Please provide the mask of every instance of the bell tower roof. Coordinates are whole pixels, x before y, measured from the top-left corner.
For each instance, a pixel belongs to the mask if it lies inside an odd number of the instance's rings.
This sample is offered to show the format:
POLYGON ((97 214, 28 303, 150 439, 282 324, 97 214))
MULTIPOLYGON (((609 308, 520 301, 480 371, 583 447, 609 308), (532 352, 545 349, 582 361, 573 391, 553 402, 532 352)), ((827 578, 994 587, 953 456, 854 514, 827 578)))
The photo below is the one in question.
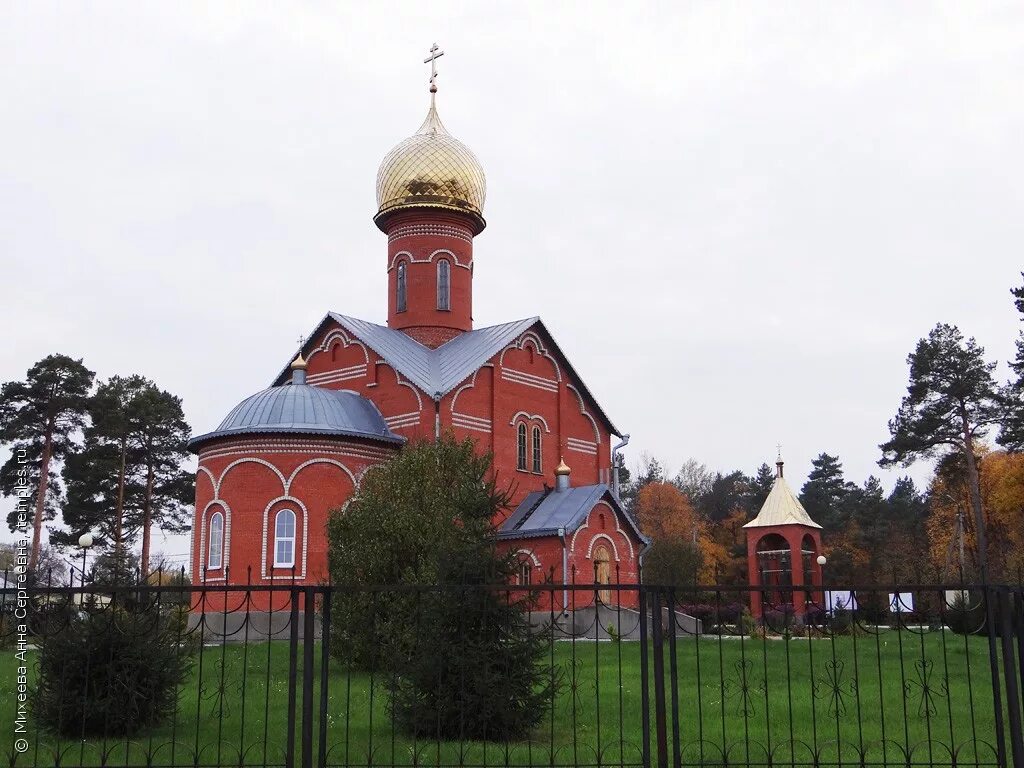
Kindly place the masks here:
POLYGON ((802 525, 807 527, 820 529, 822 526, 814 522, 788 484, 783 475, 783 463, 780 452, 777 462, 777 474, 771 490, 757 515, 753 520, 744 525, 744 528, 766 527, 784 525, 802 525))

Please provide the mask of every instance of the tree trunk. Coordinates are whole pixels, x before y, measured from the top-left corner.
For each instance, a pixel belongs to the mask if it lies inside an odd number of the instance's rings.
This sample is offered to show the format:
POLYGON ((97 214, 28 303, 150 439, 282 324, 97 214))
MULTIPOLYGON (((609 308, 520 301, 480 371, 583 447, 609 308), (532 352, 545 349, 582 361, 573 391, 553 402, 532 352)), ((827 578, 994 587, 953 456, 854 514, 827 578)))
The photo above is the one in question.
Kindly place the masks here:
POLYGON ((975 522, 979 569, 982 583, 987 583, 988 579, 987 558, 987 546, 980 488, 979 472, 974 452, 970 424, 965 405, 961 404, 960 411, 969 484, 971 505, 975 522))
POLYGON ((151 463, 147 470, 147 481, 144 501, 143 516, 142 546, 140 560, 141 575, 144 580, 149 574, 150 541, 152 522, 152 498, 155 481, 155 474, 151 463))
POLYGON ((122 437, 120 444, 121 449, 117 500, 115 511, 114 547, 115 559, 115 568, 120 570, 124 556, 123 541, 123 530, 124 504, 126 477, 126 440, 122 437))
POLYGON ((40 477, 33 522, 33 539, 28 566, 29 570, 34 572, 38 561, 41 549, 41 533, 45 507, 46 496, 48 492, 49 474, 49 466, 52 456, 52 445, 53 431, 55 426, 53 415, 48 419, 40 465, 40 477))

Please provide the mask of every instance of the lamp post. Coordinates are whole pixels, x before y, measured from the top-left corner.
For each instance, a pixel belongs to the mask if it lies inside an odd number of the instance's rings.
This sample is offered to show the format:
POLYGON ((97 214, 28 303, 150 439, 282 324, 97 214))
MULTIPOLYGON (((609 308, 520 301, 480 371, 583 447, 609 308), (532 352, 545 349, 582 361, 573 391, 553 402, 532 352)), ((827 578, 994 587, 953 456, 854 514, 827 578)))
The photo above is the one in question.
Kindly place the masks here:
POLYGON ((79 537, 78 544, 82 551, 82 560, 83 560, 81 572, 82 576, 82 586, 84 589, 86 574, 86 563, 87 551, 93 544, 93 536, 90 532, 86 532, 79 537))
POLYGON ((815 561, 819 567, 820 571, 820 582, 822 590, 821 600, 827 612, 830 608, 830 600, 829 595, 824 588, 824 567, 827 563, 827 559, 823 554, 819 554, 815 561))

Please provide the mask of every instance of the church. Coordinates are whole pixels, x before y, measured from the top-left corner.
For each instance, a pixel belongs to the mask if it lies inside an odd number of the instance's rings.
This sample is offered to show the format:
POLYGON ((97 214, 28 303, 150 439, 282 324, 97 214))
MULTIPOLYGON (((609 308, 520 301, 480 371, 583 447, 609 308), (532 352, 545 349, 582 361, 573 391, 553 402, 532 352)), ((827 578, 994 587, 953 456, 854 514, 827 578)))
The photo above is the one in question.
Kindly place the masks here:
MULTIPOLYGON (((329 511, 341 508, 357 491, 363 473, 397 454, 406 442, 451 434, 458 439, 473 438, 481 452, 491 452, 498 481, 515 489, 511 507, 495 522, 502 544, 519 555, 519 583, 639 583, 641 557, 649 542, 619 503, 614 473, 617 449, 627 442, 538 316, 485 327, 473 326, 474 244, 485 228, 486 181, 482 165, 470 150, 446 130, 436 108, 436 60, 443 52, 431 50, 430 106, 422 126, 383 157, 376 180, 377 211, 372 220, 388 240, 379 264, 388 274, 385 326, 331 311, 310 331, 294 359, 287 359, 267 388, 242 400, 214 430, 194 437, 189 444, 198 461, 191 553, 193 583, 217 585, 320 584, 328 581, 326 527, 329 511)), ((620 598, 600 588, 585 592, 552 590, 549 600, 567 608, 595 600, 616 601, 620 598)))

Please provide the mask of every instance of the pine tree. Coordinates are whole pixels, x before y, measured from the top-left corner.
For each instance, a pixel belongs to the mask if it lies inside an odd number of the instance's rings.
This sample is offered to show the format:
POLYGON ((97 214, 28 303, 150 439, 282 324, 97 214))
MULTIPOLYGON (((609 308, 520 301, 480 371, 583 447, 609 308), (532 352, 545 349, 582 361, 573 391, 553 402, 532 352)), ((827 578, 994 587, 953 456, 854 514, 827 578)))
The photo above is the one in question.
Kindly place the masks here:
POLYGON ((142 542, 140 565, 143 577, 150 572, 151 533, 154 525, 166 532, 180 533, 189 529, 188 506, 193 498, 195 476, 182 467, 188 458, 187 443, 191 431, 184 417, 180 398, 160 389, 148 381, 130 401, 128 409, 129 441, 132 459, 138 464, 144 487, 142 494, 141 524, 142 542))
MULTIPOLYGON (((53 467, 75 449, 77 433, 85 426, 88 395, 95 376, 81 362, 64 355, 54 354, 43 359, 30 368, 24 381, 5 382, 0 389, 0 443, 11 447, 12 455, 0 471, 0 492, 5 496, 20 495, 26 486, 34 503, 32 548, 30 552, 29 569, 34 571, 39 560, 43 522, 54 518, 56 511, 54 499, 59 494, 53 467), (21 473, 24 468, 28 468, 27 476, 21 473)), ((16 526, 16 517, 8 517, 12 531, 16 526)))
POLYGON ((70 530, 58 538, 63 543, 71 545, 84 530, 98 531, 100 545, 109 545, 122 554, 141 528, 141 511, 144 488, 138 472, 138 461, 131 442, 132 416, 132 400, 145 389, 147 382, 142 376, 134 375, 127 377, 115 376, 99 385, 89 404, 90 426, 86 429, 83 449, 66 462, 64 474, 68 497, 64 510, 64 521, 70 530))
POLYGON ((651 483, 664 482, 665 478, 664 470, 660 461, 646 453, 641 453, 640 464, 637 468, 636 477, 626 485, 621 486, 620 499, 627 513, 636 520, 636 497, 642 488, 651 483))
MULTIPOLYGON (((961 454, 965 462, 972 510, 978 533, 980 552, 985 553, 984 525, 977 458, 975 444, 1003 417, 1003 405, 1000 391, 993 377, 995 363, 986 362, 983 349, 973 338, 965 339, 957 327, 939 323, 908 357, 910 372, 907 392, 894 419, 889 422, 891 439, 880 446, 883 455, 879 466, 889 466, 898 463, 907 466, 917 460, 934 456, 938 451, 951 448, 961 454)), ((982 577, 987 579, 987 571, 982 560, 982 577)))
POLYGON ((812 519, 826 529, 835 530, 839 528, 843 519, 843 501, 849 489, 844 477, 842 466, 838 456, 832 456, 824 452, 812 461, 812 469, 800 492, 800 501, 812 519))
POLYGON ((188 456, 186 445, 191 430, 184 419, 180 399, 158 388, 151 380, 137 376, 115 377, 100 385, 89 406, 92 424, 86 431, 84 449, 67 460, 64 472, 69 494, 63 517, 71 532, 56 536, 58 540, 71 545, 83 530, 98 530, 101 541, 123 550, 142 533, 141 571, 149 573, 151 537, 153 526, 172 532, 187 531, 187 506, 193 494, 193 475, 182 467, 188 456))
POLYGON ((748 478, 748 514, 753 515, 757 513, 763 505, 774 484, 775 478, 775 473, 766 462, 758 467, 755 477, 748 478))
MULTIPOLYGON (((1024 329, 1018 335, 1016 342, 1016 355, 1010 366, 1016 377, 1005 390, 1005 413, 1001 431, 997 439, 999 444, 1012 451, 1024 451, 1024 329)), ((1024 286, 1010 290, 1022 323, 1024 321, 1024 286)))
POLYGON ((715 523, 723 521, 737 508, 744 508, 744 502, 748 492, 747 479, 742 471, 737 470, 727 474, 715 473, 708 491, 698 502, 699 511, 710 520, 715 523))

